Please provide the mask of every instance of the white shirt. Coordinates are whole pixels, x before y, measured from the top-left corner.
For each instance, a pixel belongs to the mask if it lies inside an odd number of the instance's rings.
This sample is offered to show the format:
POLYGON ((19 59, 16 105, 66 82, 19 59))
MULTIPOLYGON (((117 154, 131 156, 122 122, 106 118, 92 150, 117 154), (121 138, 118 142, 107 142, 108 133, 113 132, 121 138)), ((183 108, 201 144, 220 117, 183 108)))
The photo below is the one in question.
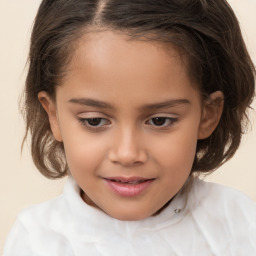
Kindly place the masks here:
POLYGON ((27 209, 20 214, 8 237, 3 256, 10 256, 92 256, 96 255, 109 256, 131 256, 135 255, 142 256, 213 256, 256 256, 256 204, 240 192, 223 186, 198 180, 195 180, 189 194, 177 195, 168 206, 158 215, 139 221, 122 221, 114 219, 97 209, 86 204, 80 197, 80 190, 71 177, 65 187, 62 195, 54 199, 27 209))

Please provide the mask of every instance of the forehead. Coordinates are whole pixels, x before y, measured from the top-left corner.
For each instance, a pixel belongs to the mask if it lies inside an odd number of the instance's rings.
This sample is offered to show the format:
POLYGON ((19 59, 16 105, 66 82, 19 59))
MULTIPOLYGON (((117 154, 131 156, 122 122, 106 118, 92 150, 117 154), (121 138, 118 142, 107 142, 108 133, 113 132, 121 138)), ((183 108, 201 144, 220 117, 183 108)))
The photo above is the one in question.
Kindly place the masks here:
POLYGON ((152 98, 156 95, 162 100, 170 99, 169 93, 173 95, 174 92, 185 91, 190 94, 194 87, 192 82, 187 74, 186 66, 180 56, 179 52, 169 45, 168 49, 164 44, 155 41, 137 40, 132 39, 126 35, 111 31, 99 31, 85 34, 79 41, 73 54, 71 63, 69 65, 67 75, 64 82, 64 86, 72 85, 72 91, 78 89, 86 91, 87 95, 90 92, 105 92, 114 94, 121 90, 119 96, 127 97, 128 94, 134 97, 142 96, 152 98))

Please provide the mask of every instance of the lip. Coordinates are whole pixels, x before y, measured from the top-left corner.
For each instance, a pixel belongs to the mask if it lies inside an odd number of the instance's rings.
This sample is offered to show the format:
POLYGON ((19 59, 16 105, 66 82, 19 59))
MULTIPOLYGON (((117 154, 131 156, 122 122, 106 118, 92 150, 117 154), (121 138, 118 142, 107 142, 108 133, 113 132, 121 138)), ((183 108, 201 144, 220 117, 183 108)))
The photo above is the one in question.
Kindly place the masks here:
POLYGON ((109 178, 104 178, 104 179, 111 190, 115 193, 120 196, 127 197, 134 197, 139 195, 147 189, 151 184, 154 180, 155 179, 151 179, 140 177, 107 177, 109 178))

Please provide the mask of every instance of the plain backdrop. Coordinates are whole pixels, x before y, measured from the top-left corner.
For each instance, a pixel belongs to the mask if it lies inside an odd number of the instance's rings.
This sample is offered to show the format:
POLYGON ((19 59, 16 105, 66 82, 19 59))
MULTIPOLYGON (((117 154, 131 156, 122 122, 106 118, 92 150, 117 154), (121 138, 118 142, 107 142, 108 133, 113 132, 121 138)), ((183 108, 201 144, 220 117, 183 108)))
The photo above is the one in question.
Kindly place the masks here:
MULTIPOLYGON (((65 180, 52 181, 45 178, 36 170, 31 160, 29 152, 29 147, 26 143, 23 153, 21 155, 21 144, 24 133, 24 123, 18 109, 18 101, 23 87, 26 74, 26 70, 25 65, 28 52, 29 39, 33 21, 40 2, 39 0, 0 0, 0 121, 0 158, 1 162, 0 175, 0 255, 7 234, 11 227, 18 213, 24 208, 51 198, 57 195, 61 192, 65 180)), ((227 163, 216 172, 206 179, 224 184, 239 189, 255 200, 256 198, 256 112, 251 111, 250 115, 252 122, 252 129, 245 135, 240 148, 234 158, 227 163)), ((230 0, 231 5, 235 11, 241 24, 244 37, 255 64, 256 62, 256 0, 230 0)), ((255 102, 252 106, 256 106, 255 102)))

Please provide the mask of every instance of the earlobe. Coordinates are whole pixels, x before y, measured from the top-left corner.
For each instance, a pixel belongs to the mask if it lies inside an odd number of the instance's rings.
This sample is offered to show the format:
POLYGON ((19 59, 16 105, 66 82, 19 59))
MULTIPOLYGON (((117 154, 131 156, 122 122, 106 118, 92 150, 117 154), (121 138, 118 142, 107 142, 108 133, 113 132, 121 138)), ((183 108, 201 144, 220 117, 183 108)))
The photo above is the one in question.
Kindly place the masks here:
POLYGON ((55 102, 52 99, 47 92, 43 91, 42 91, 38 93, 38 98, 42 106, 45 110, 47 113, 51 129, 52 132, 54 137, 57 141, 62 142, 62 137, 59 124, 57 113, 57 110, 55 102))
POLYGON ((198 139, 204 139, 210 136, 216 128, 220 120, 223 110, 224 100, 224 96, 222 92, 221 91, 217 91, 213 93, 212 93, 208 99, 203 103, 203 107, 202 116, 199 127, 198 132, 198 139))

